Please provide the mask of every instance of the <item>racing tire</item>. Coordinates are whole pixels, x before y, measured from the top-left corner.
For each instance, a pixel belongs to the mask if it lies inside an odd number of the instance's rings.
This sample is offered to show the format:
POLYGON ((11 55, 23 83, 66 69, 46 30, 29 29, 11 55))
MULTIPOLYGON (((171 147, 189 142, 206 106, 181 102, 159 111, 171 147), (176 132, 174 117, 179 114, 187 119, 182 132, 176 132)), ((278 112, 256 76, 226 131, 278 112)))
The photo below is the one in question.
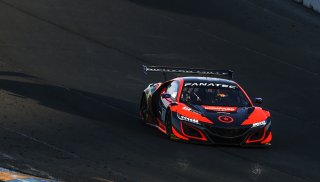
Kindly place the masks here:
POLYGON ((169 110, 168 109, 166 116, 166 128, 167 136, 168 136, 170 140, 176 140, 176 138, 172 131, 171 115, 171 111, 169 110))

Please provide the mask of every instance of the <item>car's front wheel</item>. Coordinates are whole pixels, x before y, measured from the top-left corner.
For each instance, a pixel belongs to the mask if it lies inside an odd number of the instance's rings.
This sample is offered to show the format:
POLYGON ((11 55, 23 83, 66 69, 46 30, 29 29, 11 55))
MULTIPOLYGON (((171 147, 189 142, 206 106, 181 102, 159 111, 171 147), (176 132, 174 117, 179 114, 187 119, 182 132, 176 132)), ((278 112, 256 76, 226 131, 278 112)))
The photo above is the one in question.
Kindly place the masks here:
POLYGON ((171 110, 167 111, 165 123, 166 123, 166 132, 168 136, 171 140, 174 140, 176 138, 172 132, 172 128, 171 115, 171 111, 169 111, 171 110))

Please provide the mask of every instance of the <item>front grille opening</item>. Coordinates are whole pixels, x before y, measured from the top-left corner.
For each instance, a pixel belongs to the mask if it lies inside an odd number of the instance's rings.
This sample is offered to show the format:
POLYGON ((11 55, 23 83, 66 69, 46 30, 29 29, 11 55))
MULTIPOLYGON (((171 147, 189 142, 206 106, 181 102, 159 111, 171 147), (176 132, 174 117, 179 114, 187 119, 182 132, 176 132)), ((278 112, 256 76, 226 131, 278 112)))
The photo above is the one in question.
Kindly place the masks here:
POLYGON ((254 140, 258 140, 262 138, 264 134, 264 130, 262 129, 261 129, 257 131, 252 135, 251 135, 250 139, 251 141, 254 140))
POLYGON ((211 126, 210 131, 216 135, 224 137, 236 137, 244 135, 248 130, 248 128, 222 128, 216 127, 212 127, 211 126))
POLYGON ((186 135, 198 138, 202 138, 202 136, 200 132, 192 127, 187 125, 183 123, 182 124, 182 128, 185 135, 186 133, 186 135))
POLYGON ((229 138, 221 137, 213 135, 211 135, 211 139, 217 144, 224 144, 235 145, 239 145, 243 142, 245 138, 243 137, 229 138))

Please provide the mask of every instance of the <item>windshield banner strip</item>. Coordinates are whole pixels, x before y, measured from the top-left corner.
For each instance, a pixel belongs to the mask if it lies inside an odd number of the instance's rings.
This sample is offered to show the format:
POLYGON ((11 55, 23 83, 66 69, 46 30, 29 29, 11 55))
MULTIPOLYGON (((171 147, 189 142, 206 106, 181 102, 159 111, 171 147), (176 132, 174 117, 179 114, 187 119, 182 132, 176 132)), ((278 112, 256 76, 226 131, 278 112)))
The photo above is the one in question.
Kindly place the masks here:
POLYGON ((210 106, 202 105, 203 108, 207 110, 213 111, 224 112, 235 112, 237 111, 237 107, 232 107, 216 106, 210 106))

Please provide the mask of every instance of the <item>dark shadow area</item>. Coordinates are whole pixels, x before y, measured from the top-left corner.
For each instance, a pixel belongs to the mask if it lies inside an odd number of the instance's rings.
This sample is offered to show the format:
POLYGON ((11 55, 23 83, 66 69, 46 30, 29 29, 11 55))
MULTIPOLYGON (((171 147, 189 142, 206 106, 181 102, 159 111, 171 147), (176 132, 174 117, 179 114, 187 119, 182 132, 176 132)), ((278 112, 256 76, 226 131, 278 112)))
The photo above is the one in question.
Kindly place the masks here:
POLYGON ((137 119, 138 115, 138 107, 136 104, 128 102, 114 98, 86 92, 78 90, 72 89, 68 89, 61 87, 49 85, 32 83, 2 79, 0 79, 0 89, 10 92, 9 96, 10 95, 17 97, 31 99, 37 101, 40 105, 57 110, 71 114, 103 122, 109 124, 116 124, 123 125, 122 123, 128 124, 129 123, 135 123, 130 121, 137 119))
MULTIPOLYGON (((199 1, 193 0, 128 0, 138 5, 150 8, 163 10, 169 12, 181 14, 193 17, 198 17, 210 20, 217 20, 220 22, 224 22, 231 25, 231 27, 236 27, 249 33, 277 43, 287 44, 287 42, 302 41, 296 36, 301 33, 295 30, 297 24, 303 25, 303 28, 309 28, 308 32, 311 34, 316 35, 319 29, 317 29, 318 25, 315 25, 310 22, 306 23, 305 16, 315 16, 309 14, 298 4, 292 1, 282 2, 278 4, 274 2, 262 1, 240 0, 219 1, 211 0, 203 0, 199 1), (293 36, 297 37, 294 39, 289 38, 293 36)), ((188 24, 189 20, 184 23, 188 24)), ((315 19, 318 17, 312 17, 315 19)), ((189 26, 193 26, 191 23, 189 26)))
MULTIPOLYGON (((229 22, 233 21, 233 24, 243 25, 244 22, 234 21, 242 19, 249 21, 253 18, 260 21, 261 25, 267 23, 258 18, 266 18, 264 17, 257 17, 257 15, 262 16, 267 13, 262 11, 263 10, 269 9, 283 15, 288 16, 295 16, 290 14, 292 12, 286 12, 287 8, 282 10, 282 6, 278 5, 273 2, 265 1, 236 0, 223 1, 205 0, 198 1, 194 0, 127 0, 142 6, 169 11, 171 12, 193 16, 201 17, 209 19, 219 19, 226 20, 229 22), (260 11, 260 14, 256 13, 260 11)), ((288 7, 293 6, 300 7, 296 2, 287 1, 288 7)))
POLYGON ((9 76, 16 77, 29 78, 41 80, 40 78, 35 76, 23 73, 18 72, 4 71, 0 71, 0 76, 9 76))
POLYGON ((184 14, 192 16, 196 16, 208 18, 213 19, 213 18, 217 18, 218 12, 214 11, 212 11, 212 7, 217 7, 217 1, 207 0, 196 1, 194 0, 128 0, 130 1, 140 5, 157 9, 160 9, 177 13, 184 14))

